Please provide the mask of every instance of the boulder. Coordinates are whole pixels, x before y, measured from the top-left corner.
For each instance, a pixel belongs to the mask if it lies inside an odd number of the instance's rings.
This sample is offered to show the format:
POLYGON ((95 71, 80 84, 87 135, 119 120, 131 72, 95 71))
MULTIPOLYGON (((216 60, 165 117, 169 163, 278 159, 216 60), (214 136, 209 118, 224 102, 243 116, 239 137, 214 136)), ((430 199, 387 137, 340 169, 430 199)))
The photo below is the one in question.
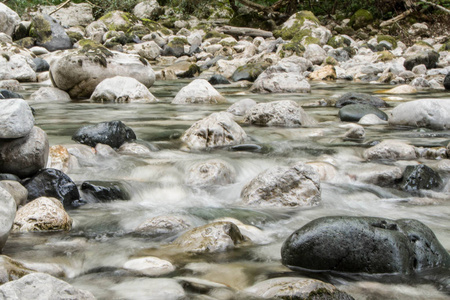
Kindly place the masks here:
POLYGON ((416 154, 414 146, 412 146, 403 142, 395 140, 385 140, 374 146, 364 151, 363 156, 366 160, 409 160, 416 159, 416 154))
POLYGON ((185 181, 187 185, 195 187, 223 186, 229 184, 234 183, 236 179, 236 173, 233 167, 229 164, 222 160, 216 159, 214 160, 210 160, 194 164, 187 172, 185 181))
POLYGON ((309 126, 317 124, 316 120, 310 116, 295 102, 291 100, 283 100, 279 101, 275 101, 267 103, 260 103, 255 105, 248 110, 245 116, 244 122, 251 124, 269 126, 282 126, 286 127, 309 126))
POLYGON ((46 133, 41 129, 34 126, 30 133, 26 136, 22 138, 10 140, 4 140, 0 141, 0 173, 10 173, 18 176, 22 178, 32 176, 38 171, 46 166, 49 152, 49 142, 46 133))
POLYGON ((114 148, 118 148, 125 143, 136 139, 136 136, 133 130, 120 121, 111 121, 109 122, 103 122, 93 125, 87 125, 80 128, 77 131, 72 137, 72 140, 79 142, 79 143, 94 147, 99 143, 105 144, 110 146, 114 148))
POLYGON ((431 86, 431 85, 429 81, 422 77, 418 77, 414 79, 413 79, 410 84, 412 86, 420 89, 423 88, 430 88, 431 86))
POLYGON ((187 144, 188 148, 193 149, 202 149, 225 146, 235 145, 243 143, 248 138, 245 132, 233 119, 233 115, 226 112, 220 112, 218 113, 214 113, 207 117, 195 123, 185 132, 181 138, 182 141, 187 144))
POLYGON ((162 50, 158 44, 156 42, 152 41, 147 41, 149 42, 145 42, 138 44, 132 45, 134 46, 134 50, 142 57, 149 60, 156 60, 161 54, 162 50))
POLYGON ((51 16, 61 24, 65 28, 81 26, 86 27, 94 21, 93 8, 90 4, 86 3, 77 3, 69 2, 69 4, 61 8, 55 12, 53 11, 58 7, 54 6, 46 6, 42 7, 42 14, 48 14, 53 12, 51 16))
POLYGON ((177 94, 173 100, 171 104, 187 104, 191 103, 196 104, 213 104, 226 103, 227 101, 209 82, 204 79, 195 79, 189 84, 181 89, 177 94))
POLYGON ((15 27, 21 22, 21 20, 18 14, 3 3, 0 3, 0 32, 6 33, 7 35, 12 36, 14 32, 15 27))
POLYGON ((230 222, 216 222, 197 227, 185 233, 176 239, 172 244, 183 252, 198 253, 212 253, 223 252, 227 250, 235 248, 239 244, 245 241, 245 237, 241 233, 237 226, 230 222))
POLYGON ((333 285, 315 279, 291 277, 279 277, 259 282, 250 287, 246 288, 244 292, 262 299, 316 299, 339 300, 351 300, 354 298, 339 290, 333 285))
POLYGON ((254 83, 251 89, 252 92, 265 93, 307 93, 311 91, 311 86, 303 76, 299 74, 293 73, 277 73, 263 72, 257 79, 254 83))
POLYGON ((75 157, 71 155, 66 147, 59 145, 55 145, 50 147, 49 154, 49 160, 48 167, 50 168, 59 170, 65 173, 66 173, 71 170, 74 165, 76 165, 77 161, 75 157))
POLYGON ((378 97, 363 93, 348 92, 340 97, 336 102, 335 106, 339 108, 340 108, 347 105, 354 104, 368 104, 372 105, 376 107, 384 107, 388 106, 386 102, 378 97))
POLYGON ((309 79, 314 80, 336 80, 337 77, 335 67, 331 65, 327 65, 313 72, 308 75, 309 79))
POLYGON ((169 274, 175 271, 175 267, 169 261, 160 259, 156 257, 145 257, 139 258, 129 260, 123 264, 123 268, 134 271, 147 276, 161 276, 169 274))
POLYGON ((282 59, 274 65, 267 68, 265 72, 268 73, 295 73, 301 76, 305 71, 312 70, 313 65, 310 60, 300 57, 296 55, 292 55, 292 56, 282 59))
POLYGON ((355 29, 356 30, 363 28, 371 24, 372 24, 373 18, 372 14, 367 10, 363 9, 360 9, 354 13, 350 19, 350 21, 349 25, 355 29))
POLYGON ((14 221, 13 232, 29 232, 52 231, 70 231, 72 227, 72 220, 65 210, 62 204, 58 199, 54 198, 40 197, 19 208, 14 221))
POLYGON ((0 245, 0 251, 2 250, 7 240, 13 224, 16 213, 16 203, 12 195, 4 188, 0 187, 0 245))
POLYGON ((26 204, 28 197, 28 192, 26 188, 19 182, 14 180, 0 180, 0 187, 1 187, 11 194, 11 195, 14 199, 17 207, 26 204))
POLYGON ((107 181, 86 181, 82 183, 80 190, 87 194, 91 196, 98 201, 102 202, 106 202, 116 200, 129 200, 130 196, 128 192, 124 186, 121 182, 107 181))
POLYGON ((438 130, 446 130, 450 129, 450 100, 446 99, 422 99, 401 103, 392 110, 392 115, 389 121, 390 125, 399 126, 423 127, 438 130))
POLYGON ((0 255, 0 284, 4 284, 4 283, 16 280, 24 276, 30 274, 35 272, 28 268, 20 262, 9 257, 4 255, 0 255))
POLYGON ((443 84, 445 89, 448 90, 450 90, 450 73, 445 76, 443 84))
POLYGON ((222 75, 216 74, 212 76, 211 76, 208 81, 211 85, 228 84, 230 84, 230 81, 222 75))
POLYGON ((85 29, 86 33, 86 37, 90 39, 96 43, 100 44, 103 42, 103 38, 104 34, 108 31, 108 29, 104 22, 103 23, 100 19, 89 24, 85 29))
POLYGON ((58 50, 71 49, 73 45, 71 40, 67 34, 62 26, 53 18, 48 15, 42 14, 36 14, 32 20, 30 32, 30 36, 36 38, 36 45, 41 46, 45 48, 49 51, 54 51, 58 50))
POLYGON ((24 182, 24 185, 28 191, 28 200, 31 201, 40 197, 52 197, 57 199, 67 208, 80 206, 80 196, 76 185, 68 175, 59 170, 48 168, 42 170, 28 180, 24 182))
POLYGON ((359 125, 354 125, 356 126, 352 126, 344 135, 344 139, 357 140, 364 139, 365 135, 365 128, 359 125))
POLYGON ((30 133, 33 128, 34 124, 34 117, 30 107, 26 101, 21 99, 9 99, 0 101, 0 139, 14 139, 21 138, 26 136, 30 133))
POLYGON ((135 232, 146 235, 151 236, 172 235, 178 233, 187 229, 190 227, 190 224, 186 222, 183 218, 175 216, 159 216, 149 219, 142 223, 136 228, 135 232))
POLYGON ((258 103, 255 101, 251 99, 247 98, 245 99, 243 99, 236 102, 227 109, 227 113, 228 112, 236 116, 242 116, 246 115, 249 110, 258 103))
POLYGON ((321 65, 325 59, 326 59, 327 55, 324 49, 320 46, 316 44, 309 44, 308 46, 307 44, 304 54, 304 58, 312 62, 312 64, 317 65, 321 65))
POLYGON ((164 13, 164 9, 159 5, 158 1, 154 0, 148 0, 139 3, 135 6, 133 10, 133 14, 137 17, 141 19, 156 19, 161 15, 164 13))
POLYGON ((373 114, 383 120, 388 120, 388 115, 374 106, 369 104, 351 104, 343 107, 339 110, 339 117, 341 121, 352 122, 357 122, 364 116, 369 114, 373 114))
POLYGON ((101 102, 130 102, 149 103, 156 102, 157 100, 148 89, 148 88, 137 80, 131 77, 116 76, 114 77, 105 79, 100 83, 98 84, 90 98, 92 101, 101 102))
POLYGON ((417 51, 410 54, 404 53, 407 55, 405 60, 404 62, 404 66, 406 69, 411 71, 414 67, 422 64, 426 66, 427 70, 428 69, 436 68, 436 65, 439 60, 439 53, 431 49, 426 48, 422 48, 422 49, 417 51))
POLYGON ((18 93, 5 89, 0 89, 0 99, 24 99, 24 97, 18 93))
POLYGON ((33 62, 35 66, 34 69, 34 71, 39 73, 40 72, 44 72, 49 71, 50 66, 47 61, 39 57, 35 57, 37 58, 33 58, 33 62))
POLYGON ((320 179, 319 175, 311 166, 301 163, 291 167, 277 167, 265 170, 247 184, 241 191, 241 195, 243 202, 249 205, 259 206, 282 207, 317 206, 321 200, 321 194, 320 179))
POLYGON ((36 82, 37 76, 33 68, 34 62, 29 58, 18 54, 10 55, 6 54, 4 55, 0 55, 0 80, 17 80, 21 82, 36 82))
MULTIPOLYGON (((0 89, 5 89, 9 91, 20 91, 24 89, 23 87, 18 80, 13 79, 5 80, 1 80, 0 78, 0 89)), ((24 98, 22 97, 17 97, 17 96, 13 98, 24 98)))
POLYGON ((21 278, 4 284, 0 288, 0 299, 18 300, 23 299, 35 299, 38 294, 40 299, 67 299, 90 300, 95 300, 95 297, 89 291, 80 290, 61 280, 44 273, 32 273, 21 278))
POLYGON ((450 255, 439 242, 433 232, 425 225, 419 221, 410 219, 392 220, 383 218, 367 217, 346 217, 323 217, 312 221, 296 231, 284 242, 281 252, 283 264, 293 269, 299 268, 317 271, 328 271, 375 274, 380 273, 391 273, 412 274, 417 271, 441 267, 447 269, 450 265, 450 255))
POLYGON ((77 50, 73 50, 52 62, 50 69, 50 75, 54 86, 68 92, 72 98, 90 97, 96 86, 105 79, 117 76, 131 77, 136 79, 148 88, 155 82, 155 74, 148 61, 136 55, 127 54, 110 51, 104 47, 88 40, 79 41, 81 48, 77 50))
POLYGON ((413 165, 407 166, 403 174, 403 178, 400 186, 404 191, 414 192, 423 189, 437 189, 443 186, 443 182, 439 174, 429 167, 425 165, 421 164, 422 165, 413 165))
POLYGON ((70 95, 66 92, 57 88, 53 87, 41 87, 41 88, 32 94, 31 93, 30 100, 31 100, 39 102, 51 102, 55 101, 62 102, 70 102, 71 100, 70 95))
POLYGON ((257 78, 267 67, 267 65, 258 63, 251 63, 243 66, 238 67, 231 77, 231 78, 234 82, 244 80, 254 82, 257 78))

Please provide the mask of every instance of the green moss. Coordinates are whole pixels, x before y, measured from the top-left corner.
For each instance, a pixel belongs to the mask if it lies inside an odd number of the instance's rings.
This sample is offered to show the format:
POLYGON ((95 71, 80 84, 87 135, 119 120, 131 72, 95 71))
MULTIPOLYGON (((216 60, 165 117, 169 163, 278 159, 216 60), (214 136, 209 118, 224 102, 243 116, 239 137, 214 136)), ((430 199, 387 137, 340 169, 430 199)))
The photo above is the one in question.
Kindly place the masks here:
POLYGON ((186 72, 183 73, 178 75, 178 77, 183 78, 191 78, 197 76, 201 73, 200 67, 196 64, 191 64, 186 72))
POLYGON ((423 41, 419 41, 414 44, 427 48, 434 50, 434 48, 428 43, 423 41))
POLYGON ((276 24, 271 20, 269 20, 256 12, 249 12, 251 13, 246 13, 233 16, 230 20, 229 23, 230 25, 238 27, 246 27, 259 28, 265 30, 271 31, 276 28, 276 24))
POLYGON ((7 61, 10 61, 10 56, 8 54, 4 53, 1 54, 3 58, 4 57, 7 61))
POLYGON ((223 41, 223 40, 219 42, 219 44, 225 47, 232 47, 236 45, 238 43, 235 41, 223 41))
POLYGON ((395 57, 396 56, 389 51, 386 50, 384 51, 379 52, 378 61, 382 61, 383 62, 393 60, 395 57))
POLYGON ((174 37, 168 44, 169 47, 173 48, 180 47, 184 47, 185 45, 189 45, 189 44, 186 38, 178 37, 174 37))
POLYGON ((219 32, 212 30, 214 31, 211 31, 207 32, 204 38, 204 40, 206 40, 212 38, 220 38, 222 39, 228 37, 230 36, 222 33, 219 33, 219 32))
POLYGON ((303 25, 306 20, 312 21, 318 25, 320 25, 320 22, 314 14, 310 11, 305 11, 305 10, 296 13, 295 18, 303 25))
POLYGON ((16 44, 24 48, 30 48, 34 46, 35 46, 36 40, 35 38, 31 37, 28 37, 18 40, 15 41, 16 44))
POLYGON ((329 56, 325 59, 325 64, 328 65, 330 65, 335 66, 339 64, 337 60, 333 57, 329 56))
POLYGON ((99 19, 99 20, 103 21, 110 31, 122 31, 126 32, 130 30, 135 24, 139 22, 139 19, 133 15, 129 13, 121 11, 113 11, 106 14, 99 19), (119 16, 125 23, 126 24, 118 24, 114 21, 115 17, 115 16, 119 16))
POLYGON ((302 42, 303 42, 303 45, 308 46, 306 45, 315 44, 320 44, 320 39, 318 38, 313 37, 309 36, 308 36, 304 38, 302 42))
POLYGON ((291 40, 300 41, 306 36, 311 36, 311 30, 307 29, 301 29, 305 21, 309 20, 319 25, 320 23, 318 19, 312 13, 308 11, 301 11, 296 14, 294 23, 291 27, 287 28, 283 28, 274 31, 274 36, 279 37, 285 40, 291 40))
POLYGON ((105 47, 91 40, 87 39, 84 39, 78 42, 81 48, 79 51, 79 53, 89 57, 90 60, 101 65, 101 66, 106 67, 107 65, 107 58, 113 56, 112 52, 111 52, 105 47))
POLYGON ((163 33, 165 35, 171 35, 172 33, 168 28, 164 26, 159 23, 149 19, 142 19, 142 22, 144 26, 150 30, 150 32, 155 32, 159 31, 163 33))
POLYGON ((68 31, 67 34, 71 40, 73 44, 74 44, 80 40, 82 40, 84 38, 83 35, 78 32, 68 31))
POLYGON ((447 41, 447 42, 443 44, 439 50, 440 51, 450 51, 450 41, 447 41))
POLYGON ((353 27, 356 30, 365 27, 370 24, 373 20, 373 18, 372 14, 368 11, 364 9, 359 9, 359 10, 355 12, 355 14, 351 17, 349 25, 353 27))
POLYGON ((285 56, 287 51, 298 56, 302 56, 305 50, 305 48, 302 44, 295 42, 289 42, 291 43, 283 44, 282 49, 284 52, 282 53, 282 57, 284 57, 285 56))
POLYGON ((332 47, 336 49, 337 48, 344 47, 344 38, 341 36, 332 36, 334 37, 330 38, 327 44, 332 47))
POLYGON ((35 38, 43 43, 47 42, 51 39, 52 35, 52 31, 50 22, 45 19, 43 15, 36 15, 33 19, 31 24, 30 31, 30 37, 31 37, 35 38))
POLYGON ((393 49, 397 48, 397 43, 396 39, 391 36, 387 35, 378 35, 377 37, 377 41, 378 43, 382 41, 386 41, 390 43, 391 44, 393 49))

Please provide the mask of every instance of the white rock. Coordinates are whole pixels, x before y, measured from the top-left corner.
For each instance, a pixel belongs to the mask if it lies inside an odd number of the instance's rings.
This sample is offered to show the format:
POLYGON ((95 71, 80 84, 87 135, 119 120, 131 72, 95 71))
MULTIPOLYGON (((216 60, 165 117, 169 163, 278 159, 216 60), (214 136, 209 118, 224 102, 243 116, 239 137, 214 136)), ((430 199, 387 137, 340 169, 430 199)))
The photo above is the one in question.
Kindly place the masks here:
POLYGON ((90 4, 86 3, 76 3, 70 2, 70 4, 63 7, 55 12, 56 6, 44 6, 41 13, 48 14, 52 13, 52 17, 56 20, 59 21, 62 26, 66 28, 78 26, 87 26, 94 21, 93 8, 90 4))
POLYGON ((190 103, 201 104, 212 104, 225 103, 226 99, 207 81, 204 79, 196 79, 180 90, 175 97, 172 102, 172 104, 186 104, 190 103))
POLYGON ((31 100, 39 102, 49 102, 54 101, 63 102, 67 102, 71 101, 70 95, 66 92, 54 87, 41 87, 38 91, 34 92, 30 97, 30 101, 31 100))
POLYGON ((12 195, 4 188, 0 187, 0 252, 7 240, 13 224, 16 213, 16 202, 12 195))
POLYGON ((159 4, 156 0, 146 0, 148 1, 143 1, 139 3, 135 6, 133 10, 133 14, 137 17, 141 19, 152 19, 158 16, 158 14, 162 12, 160 11, 162 10, 159 4))
POLYGON ((21 55, 17 54, 8 57, 8 58, 0 55, 0 80, 15 79, 21 82, 32 82, 36 81, 37 77, 36 73, 33 69, 33 62, 29 60, 30 59, 21 55))
POLYGON ((102 102, 131 102, 148 103, 157 102, 157 100, 151 93, 145 85, 141 83, 137 80, 131 77, 116 76, 114 77, 105 79, 98 84, 91 96, 91 101, 102 102))
POLYGON ((174 271, 175 271, 175 267, 168 261, 160 259, 156 257, 152 257, 147 257, 139 258, 130 260, 124 263, 123 268, 136 271, 145 275, 152 276, 161 276, 166 275, 174 271))
POLYGON ((324 49, 323 48, 316 44, 309 44, 308 46, 307 44, 304 54, 304 58, 309 60, 315 65, 320 65, 326 59, 327 55, 324 49))
POLYGON ((377 115, 373 114, 369 114, 364 116, 358 121, 359 124, 364 125, 383 125, 388 124, 388 121, 383 120, 378 117, 377 115))
POLYGON ((136 52, 141 56, 149 60, 154 60, 160 56, 162 51, 161 47, 155 42, 153 41, 147 41, 149 42, 144 42, 139 44, 135 44, 133 45, 136 52))
POLYGON ((236 173, 233 167, 229 164, 222 160, 216 159, 214 160, 210 160, 194 164, 187 172, 185 181, 187 185, 197 187, 207 187, 217 185, 221 186, 229 184, 234 183, 236 179, 236 173))
POLYGON ((246 114, 253 106, 257 104, 256 101, 252 100, 252 99, 247 98, 238 101, 232 105, 226 111, 236 116, 242 116, 246 114))
POLYGON ((271 73, 263 72, 256 80, 253 85, 251 89, 253 92, 268 93, 307 93, 311 91, 311 87, 307 80, 301 75, 294 73, 271 73))
POLYGON ((31 109, 26 101, 22 99, 6 99, 0 101, 0 139, 14 139, 24 137, 30 133, 34 125, 34 117, 32 113, 31 109))
POLYGON ((4 189, 9 192, 14 199, 17 207, 22 206, 20 205, 25 205, 27 200, 28 195, 28 191, 22 184, 17 181, 9 180, 1 180, 0 182, 0 186, 4 189))
POLYGON ((366 160, 409 160, 416 159, 416 154, 414 146, 412 146, 404 142, 396 140, 386 140, 364 151, 363 156, 366 160))
POLYGON ((3 3, 0 3, 0 32, 6 33, 10 36, 12 36, 14 32, 15 26, 19 24, 21 20, 18 14, 3 3))
POLYGON ((168 216, 160 216, 154 217, 144 222, 137 227, 135 231, 147 235, 154 236, 177 233, 185 230, 191 226, 187 221, 180 217, 174 216, 168 216))

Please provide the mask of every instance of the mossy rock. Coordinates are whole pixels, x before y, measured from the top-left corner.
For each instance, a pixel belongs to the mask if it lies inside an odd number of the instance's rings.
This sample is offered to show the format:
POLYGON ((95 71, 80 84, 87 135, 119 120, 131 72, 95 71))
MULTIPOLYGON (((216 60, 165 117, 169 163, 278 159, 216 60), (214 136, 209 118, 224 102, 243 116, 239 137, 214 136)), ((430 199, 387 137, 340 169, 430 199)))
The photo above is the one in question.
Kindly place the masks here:
POLYGON ((386 62, 387 61, 393 60, 395 57, 396 56, 389 51, 385 50, 380 52, 379 51, 378 61, 386 62))
POLYGON ((310 36, 308 36, 303 39, 302 44, 305 46, 307 46, 311 44, 320 44, 320 40, 321 39, 310 36))
POLYGON ((79 41, 79 45, 81 48, 78 52, 81 54, 86 56, 90 58, 90 60, 94 62, 99 64, 104 67, 107 67, 107 58, 113 56, 113 53, 104 46, 93 41, 93 40, 88 39, 84 39, 79 41))
POLYGON ((324 63, 327 65, 330 65, 335 66, 339 64, 338 61, 333 57, 329 56, 325 59, 324 63))
POLYGON ((301 41, 306 36, 311 36, 311 30, 307 29, 302 29, 303 26, 306 20, 311 21, 319 26, 320 24, 319 20, 315 17, 313 13, 309 11, 300 11, 290 18, 295 18, 292 26, 284 28, 279 29, 274 31, 274 37, 280 37, 285 40, 290 40, 301 41))
POLYGON ((37 40, 39 40, 43 42, 49 41, 50 40, 52 36, 52 32, 51 25, 49 21, 45 19, 43 15, 36 15, 33 19, 31 25, 29 35, 37 40))
POLYGON ((447 42, 443 44, 439 50, 440 51, 450 51, 450 41, 447 41, 447 42))
POLYGON ((196 64, 192 64, 188 67, 190 68, 185 72, 178 75, 177 76, 177 77, 182 78, 190 78, 198 76, 201 72, 201 71, 200 67, 196 64))
POLYGON ((347 46, 350 46, 351 42, 347 39, 341 36, 337 35, 338 36, 332 36, 334 37, 330 38, 327 44, 328 45, 336 49, 339 48, 347 46))
POLYGON ((397 42, 395 38, 391 36, 387 35, 378 35, 377 38, 377 42, 380 43, 381 41, 385 41, 391 44, 393 49, 397 48, 397 42))
POLYGON ((350 26, 346 26, 342 27, 343 26, 338 26, 334 28, 337 33, 342 34, 348 35, 351 36, 355 34, 355 30, 351 27, 350 26))
POLYGON ((111 11, 106 14, 98 20, 103 21, 110 31, 122 31, 126 32, 132 28, 135 24, 139 22, 139 19, 135 16, 129 13, 121 11, 111 11))
POLYGON ((171 35, 172 33, 173 32, 166 27, 159 23, 149 19, 142 19, 142 22, 145 27, 150 31, 150 33, 159 31, 165 35, 171 35))
MULTIPOLYGON (((283 51, 287 51, 298 56, 302 56, 305 50, 305 47, 301 44, 298 42, 289 42, 291 43, 284 44, 282 45, 282 49, 283 51)), ((284 52, 283 54, 283 58, 285 56, 284 52)))
POLYGON ((248 27, 257 28, 265 30, 271 31, 275 29, 276 25, 273 20, 269 20, 256 12, 251 12, 249 13, 241 14, 233 16, 228 23, 232 26, 241 27, 248 27))
POLYGON ((190 45, 189 44, 186 38, 180 37, 176 37, 172 39, 167 45, 172 48, 183 47, 186 45, 190 45))
POLYGON ((229 35, 224 34, 217 31, 212 30, 212 31, 207 32, 205 36, 204 35, 204 40, 206 40, 212 38, 219 38, 223 39, 224 38, 229 37, 229 35))
POLYGON ((219 42, 219 44, 225 47, 232 47, 236 45, 237 43, 237 41, 229 41, 231 42, 224 40, 223 40, 219 42))
POLYGON ((16 44, 24 48, 29 48, 27 49, 34 47, 36 43, 36 39, 32 37, 28 37, 15 41, 16 44))
POLYGON ((67 33, 73 44, 74 44, 80 40, 84 39, 83 35, 81 33, 72 31, 68 31, 67 33))
POLYGON ((414 44, 417 45, 418 45, 422 47, 427 48, 431 50, 434 50, 433 46, 430 44, 424 41, 419 41, 414 44))
POLYGON ((367 10, 363 9, 360 9, 354 13, 350 20, 350 21, 349 25, 352 27, 356 30, 363 28, 372 23, 373 19, 373 15, 367 10))
POLYGON ((268 64, 260 63, 254 63, 250 64, 247 64, 243 66, 238 67, 231 77, 232 80, 236 82, 237 81, 245 80, 250 81, 252 82, 256 80, 259 75, 268 67, 268 64))

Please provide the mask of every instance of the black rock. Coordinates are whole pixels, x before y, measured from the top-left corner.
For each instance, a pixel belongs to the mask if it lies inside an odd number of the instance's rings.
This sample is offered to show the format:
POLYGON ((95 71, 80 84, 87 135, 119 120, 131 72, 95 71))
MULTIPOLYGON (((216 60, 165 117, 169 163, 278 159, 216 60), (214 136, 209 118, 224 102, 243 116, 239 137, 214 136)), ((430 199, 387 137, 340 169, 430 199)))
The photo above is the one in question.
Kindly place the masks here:
POLYGON ((402 189, 408 191, 416 191, 422 189, 436 189, 442 186, 443 182, 439 174, 429 167, 425 165, 411 165, 406 167, 405 172, 404 170, 401 186, 402 189))
POLYGON ((57 169, 47 168, 40 171, 35 175, 29 179, 23 182, 23 184, 28 191, 28 200, 31 201, 40 197, 53 197, 61 201, 65 208, 76 207, 81 205, 80 195, 76 185, 68 175, 57 169))
POLYGON ((215 74, 208 80, 209 83, 213 85, 224 84, 230 84, 230 80, 229 82, 225 77, 221 75, 215 74))
POLYGON ((312 221, 293 233, 284 243, 281 251, 282 263, 292 269, 306 269, 318 271, 331 271, 361 273, 392 273, 411 274, 417 271, 439 267, 446 268, 450 267, 450 255, 439 242, 434 234, 427 226, 416 220, 407 219, 393 220, 371 217, 324 217, 312 221))
POLYGON ((338 108, 353 104, 368 104, 372 105, 376 107, 386 107, 387 103, 383 100, 375 96, 369 95, 370 94, 360 93, 348 92, 340 97, 337 101, 335 105, 338 108))
POLYGON ((0 99, 16 99, 18 98, 23 99, 25 98, 21 95, 17 93, 4 89, 0 89, 0 99))
POLYGON ((342 121, 353 122, 357 122, 364 116, 369 114, 373 114, 377 115, 380 119, 385 120, 389 119, 385 113, 374 106, 369 104, 350 104, 352 105, 347 105, 343 107, 339 110, 339 116, 342 121))
POLYGON ((231 77, 232 80, 236 82, 237 81, 245 80, 254 82, 257 78, 267 67, 266 65, 255 63, 257 64, 248 64, 237 68, 236 70, 231 77))
POLYGON ((81 191, 92 196, 97 200, 101 202, 105 202, 115 200, 129 200, 130 196, 124 187, 122 183, 118 182, 96 181, 84 181, 81 186, 81 191))
POLYGON ((423 64, 429 69, 435 68, 440 56, 438 52, 431 50, 425 50, 410 56, 406 57, 404 64, 405 68, 410 71, 416 66, 423 64))
POLYGON ((41 58, 37 57, 38 58, 34 58, 33 61, 35 64, 35 72, 42 72, 49 71, 50 67, 50 66, 47 61, 41 58))
POLYGON ((5 180, 16 181, 21 182, 21 179, 17 176, 13 174, 4 173, 0 173, 0 181, 5 180))
POLYGON ((136 136, 132 129, 128 127, 120 121, 112 121, 108 122, 104 122, 94 125, 90 125, 84 126, 78 129, 76 133, 72 137, 72 139, 78 142, 94 147, 99 143, 106 144, 114 148, 118 148, 124 143, 136 139, 136 136))
POLYGON ((443 84, 446 90, 450 90, 450 73, 448 74, 447 74, 444 80, 443 84))
POLYGON ((264 148, 260 146, 255 144, 241 144, 239 145, 231 146, 229 149, 232 151, 236 151, 253 152, 261 152, 263 149, 264 148))

